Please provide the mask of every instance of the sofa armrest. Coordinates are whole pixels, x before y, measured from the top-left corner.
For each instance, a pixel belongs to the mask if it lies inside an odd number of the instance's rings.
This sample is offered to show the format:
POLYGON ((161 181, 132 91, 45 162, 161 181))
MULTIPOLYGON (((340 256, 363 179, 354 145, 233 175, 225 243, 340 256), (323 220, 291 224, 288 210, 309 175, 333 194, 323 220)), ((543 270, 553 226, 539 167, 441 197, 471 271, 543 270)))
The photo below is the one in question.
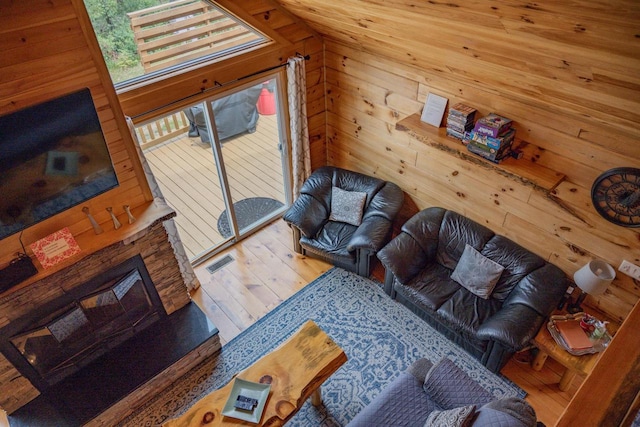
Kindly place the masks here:
POLYGON ((390 229, 392 224, 388 219, 380 216, 370 216, 362 221, 352 236, 347 246, 347 251, 352 251, 357 249, 366 250, 373 252, 379 251, 386 242, 389 236, 390 229))
POLYGON ((527 346, 537 333, 544 322, 545 318, 533 309, 523 304, 510 304, 502 306, 502 309, 492 316, 479 327, 476 334, 478 339, 490 341, 489 340, 498 342, 507 348, 518 351, 527 346))
POLYGON ((405 284, 426 267, 430 262, 435 262, 438 248, 440 226, 446 210, 435 207, 420 211, 413 216, 402 226, 402 232, 381 250, 377 255, 387 270, 391 271, 400 282, 405 284))
POLYGON ((310 238, 316 235, 319 230, 328 219, 329 213, 323 203, 308 194, 301 194, 298 198, 283 216, 283 220, 290 225, 298 228, 305 237, 310 238))
POLYGON ((408 372, 401 372, 390 384, 383 388, 381 392, 349 422, 348 427, 397 426, 399 418, 403 420, 402 425, 423 425, 428 416, 434 409, 434 404, 427 398, 422 388, 423 383, 408 372))
POLYGON ((402 226, 401 230, 409 235, 420 245, 422 249, 430 259, 435 259, 438 249, 440 231, 446 210, 442 208, 433 207, 420 211, 413 216, 402 226))
POLYGON ((493 427, 497 425, 503 427, 537 427, 537 419, 535 411, 527 401, 521 398, 515 397, 506 397, 489 402, 478 409, 475 420, 472 425, 475 427, 493 427))
POLYGON ((426 377, 430 370, 434 366, 432 362, 425 358, 420 358, 414 362, 408 367, 406 372, 410 373, 412 375, 422 384, 424 383, 426 377))
POLYGON ((377 253, 377 256, 384 266, 387 271, 391 271, 398 281, 404 284, 411 280, 413 277, 423 270, 430 260, 417 242, 411 236, 406 233, 402 232, 392 240, 377 253))
POLYGON ((427 374, 424 381, 423 388, 425 392, 429 397, 440 408, 447 410, 472 404, 480 406, 494 400, 494 397, 489 391, 485 389, 452 361, 445 357, 433 365, 427 374))

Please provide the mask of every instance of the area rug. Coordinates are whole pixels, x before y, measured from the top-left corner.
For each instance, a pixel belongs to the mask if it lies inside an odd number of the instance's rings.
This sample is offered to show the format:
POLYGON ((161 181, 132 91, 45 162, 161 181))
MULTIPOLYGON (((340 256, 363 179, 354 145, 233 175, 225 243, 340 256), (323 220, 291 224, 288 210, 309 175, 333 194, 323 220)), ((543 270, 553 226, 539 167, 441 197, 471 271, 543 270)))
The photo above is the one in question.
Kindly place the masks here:
POLYGON ((491 373, 465 351, 450 342, 413 313, 387 296, 378 283, 338 268, 333 268, 284 302, 224 346, 220 353, 206 360, 143 407, 121 424, 127 426, 154 426, 182 413, 200 398, 231 380, 234 374, 248 366, 292 335, 306 320, 313 319, 346 353, 348 360, 322 387, 323 405, 317 408, 306 402, 303 407, 287 425, 303 427, 316 426, 344 426, 386 386, 414 361, 423 357, 435 362, 445 357, 451 360, 497 398, 512 396, 526 396, 523 391, 505 378, 491 373))
MULTIPOLYGON (((234 203, 234 209, 239 228, 240 230, 265 217, 283 206, 283 202, 267 197, 252 197, 240 200, 234 203)), ((230 237, 233 233, 229 224, 226 208, 219 216, 217 222, 217 228, 222 237, 230 237)))

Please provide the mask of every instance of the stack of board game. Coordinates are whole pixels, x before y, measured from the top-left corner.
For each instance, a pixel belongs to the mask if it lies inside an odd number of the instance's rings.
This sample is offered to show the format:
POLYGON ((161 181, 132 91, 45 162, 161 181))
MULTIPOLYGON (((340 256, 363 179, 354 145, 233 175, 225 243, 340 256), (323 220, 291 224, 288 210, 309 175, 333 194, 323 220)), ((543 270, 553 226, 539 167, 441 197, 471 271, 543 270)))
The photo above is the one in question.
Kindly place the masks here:
POLYGON ((511 154, 511 147, 515 137, 515 128, 512 127, 512 120, 498 115, 493 112, 477 121, 472 131, 465 133, 465 137, 463 141, 467 146, 468 150, 489 160, 498 163, 511 154))
POLYGON ((473 129, 476 110, 471 107, 461 103, 457 103, 452 107, 450 107, 447 119, 447 135, 463 140, 465 132, 467 132, 473 129))

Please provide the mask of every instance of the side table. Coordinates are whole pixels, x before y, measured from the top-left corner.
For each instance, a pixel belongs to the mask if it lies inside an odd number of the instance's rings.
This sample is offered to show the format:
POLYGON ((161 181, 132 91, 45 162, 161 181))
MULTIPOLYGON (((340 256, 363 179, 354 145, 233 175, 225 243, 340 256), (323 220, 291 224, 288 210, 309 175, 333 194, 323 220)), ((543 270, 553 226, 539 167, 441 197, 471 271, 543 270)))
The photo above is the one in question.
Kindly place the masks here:
POLYGON ((573 380, 577 374, 589 375, 592 371, 601 353, 597 353, 579 356, 572 355, 559 345, 556 342, 549 332, 545 323, 533 340, 533 345, 540 350, 532 362, 532 366, 535 371, 540 371, 544 365, 547 358, 550 357, 566 368, 566 369, 559 382, 559 389, 564 392, 570 387, 573 380))

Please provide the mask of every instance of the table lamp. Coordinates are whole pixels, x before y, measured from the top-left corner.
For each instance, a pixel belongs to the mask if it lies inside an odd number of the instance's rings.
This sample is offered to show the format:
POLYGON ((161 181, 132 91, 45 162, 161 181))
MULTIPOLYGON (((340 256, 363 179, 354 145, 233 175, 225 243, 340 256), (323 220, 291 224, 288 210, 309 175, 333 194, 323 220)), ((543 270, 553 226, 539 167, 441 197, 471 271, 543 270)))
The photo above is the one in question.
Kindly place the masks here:
POLYGON ((604 293, 609 285, 615 277, 615 270, 610 265, 603 261, 599 260, 592 260, 574 273, 574 283, 582 290, 575 303, 567 305, 567 309, 569 313, 575 313, 583 311, 581 305, 587 294, 596 295, 604 293))

